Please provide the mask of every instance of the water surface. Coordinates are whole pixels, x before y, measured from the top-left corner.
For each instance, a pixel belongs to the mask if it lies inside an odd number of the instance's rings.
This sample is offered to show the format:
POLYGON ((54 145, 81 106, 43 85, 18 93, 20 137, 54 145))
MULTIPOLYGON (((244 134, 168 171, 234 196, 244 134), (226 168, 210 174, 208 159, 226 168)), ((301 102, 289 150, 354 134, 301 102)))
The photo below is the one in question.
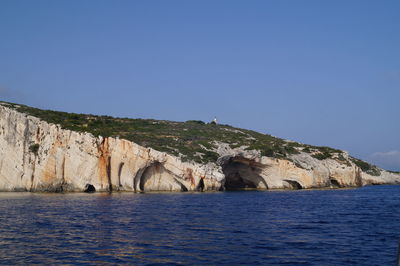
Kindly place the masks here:
POLYGON ((400 235, 400 186, 373 186, 358 189, 248 192, 145 194, 124 193, 102 194, 79 194, 0 193, 0 264, 64 263, 109 264, 221 264, 234 264, 337 265, 395 265, 397 246, 400 235))

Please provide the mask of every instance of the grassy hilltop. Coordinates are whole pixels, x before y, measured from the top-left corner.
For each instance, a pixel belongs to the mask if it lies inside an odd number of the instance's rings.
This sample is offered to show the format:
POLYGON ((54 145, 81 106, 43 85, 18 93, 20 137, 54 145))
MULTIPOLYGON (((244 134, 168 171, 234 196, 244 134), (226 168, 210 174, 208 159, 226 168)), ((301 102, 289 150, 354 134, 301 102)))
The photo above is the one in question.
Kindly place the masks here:
MULTIPOLYGON (((99 116, 87 114, 79 114, 33 108, 28 106, 0 101, 0 104, 39 118, 47 122, 61 125, 62 128, 81 132, 89 132, 95 136, 116 137, 129 140, 146 147, 150 147, 180 157, 186 161, 190 160, 200 163, 215 162, 219 155, 215 150, 218 142, 228 143, 231 148, 241 147, 247 150, 259 150, 261 155, 278 158, 288 158, 290 155, 305 152, 320 160, 331 158, 341 161, 345 164, 349 163, 340 150, 327 147, 313 146, 285 140, 266 134, 244 129, 237 128, 227 125, 218 125, 196 120, 191 120, 184 122, 177 122, 161 120, 145 119, 117 118, 109 116, 99 116)), ((353 157, 349 158, 363 170, 371 174, 379 175, 379 171, 376 167, 353 157)))

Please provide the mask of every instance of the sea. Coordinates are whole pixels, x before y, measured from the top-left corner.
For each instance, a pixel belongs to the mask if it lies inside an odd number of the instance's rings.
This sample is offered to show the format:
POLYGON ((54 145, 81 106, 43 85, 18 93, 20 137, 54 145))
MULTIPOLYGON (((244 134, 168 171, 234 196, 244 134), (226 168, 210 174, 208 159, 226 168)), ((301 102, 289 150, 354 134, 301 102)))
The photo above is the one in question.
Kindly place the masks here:
POLYGON ((0 193, 0 265, 30 264, 135 265, 396 265, 400 235, 400 186, 385 186, 369 186, 355 189, 277 191, 247 191, 200 193, 95 193, 91 194, 77 193, 56 194, 42 193, 0 193))

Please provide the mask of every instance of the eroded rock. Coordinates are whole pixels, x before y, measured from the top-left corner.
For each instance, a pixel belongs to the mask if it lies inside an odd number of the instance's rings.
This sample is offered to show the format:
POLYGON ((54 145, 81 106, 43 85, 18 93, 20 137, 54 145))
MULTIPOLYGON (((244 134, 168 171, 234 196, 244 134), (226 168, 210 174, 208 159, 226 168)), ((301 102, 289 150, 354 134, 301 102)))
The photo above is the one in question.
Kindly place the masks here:
POLYGON ((96 137, 90 134, 62 129, 59 125, 50 124, 39 119, 19 112, 0 104, 0 191, 84 191, 88 192, 99 191, 134 191, 138 192, 159 191, 214 191, 234 189, 291 189, 329 187, 354 187, 370 184, 400 183, 400 175, 381 170, 381 176, 371 176, 352 163, 344 164, 335 159, 318 160, 306 153, 295 154, 287 159, 280 159, 262 156, 259 151, 250 151, 243 147, 233 149, 223 143, 218 143, 216 152, 221 156, 217 162, 204 164, 183 161, 178 157, 141 146, 123 139, 96 137))

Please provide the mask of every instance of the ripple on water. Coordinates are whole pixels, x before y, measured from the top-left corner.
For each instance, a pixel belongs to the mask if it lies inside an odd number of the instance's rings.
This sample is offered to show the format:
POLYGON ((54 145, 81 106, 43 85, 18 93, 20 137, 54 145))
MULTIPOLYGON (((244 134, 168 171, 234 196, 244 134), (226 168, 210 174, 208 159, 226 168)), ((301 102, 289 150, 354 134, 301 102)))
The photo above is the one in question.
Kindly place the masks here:
POLYGON ((373 265, 394 265, 400 231, 400 186, 374 186, 351 190, 324 190, 224 193, 204 193, 140 194, 126 193, 104 194, 56 194, 0 193, 0 208, 2 212, 0 219, 0 264, 54 264, 58 263, 115 264, 233 264, 262 265, 269 264, 306 265, 336 265, 340 264, 373 265))

